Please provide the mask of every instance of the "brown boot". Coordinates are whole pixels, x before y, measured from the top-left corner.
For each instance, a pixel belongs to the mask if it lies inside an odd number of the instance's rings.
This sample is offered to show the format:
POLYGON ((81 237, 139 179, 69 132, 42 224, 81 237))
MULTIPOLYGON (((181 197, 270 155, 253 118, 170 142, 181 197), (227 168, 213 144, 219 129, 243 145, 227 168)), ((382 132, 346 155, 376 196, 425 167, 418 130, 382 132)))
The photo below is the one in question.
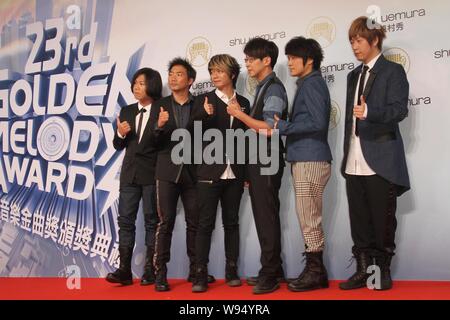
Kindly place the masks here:
POLYGON ((328 281, 328 277, 327 272, 323 263, 322 252, 305 252, 304 254, 306 257, 306 264, 304 269, 297 279, 296 279, 288 283, 288 288, 290 291, 299 292, 307 291, 329 287, 328 281))

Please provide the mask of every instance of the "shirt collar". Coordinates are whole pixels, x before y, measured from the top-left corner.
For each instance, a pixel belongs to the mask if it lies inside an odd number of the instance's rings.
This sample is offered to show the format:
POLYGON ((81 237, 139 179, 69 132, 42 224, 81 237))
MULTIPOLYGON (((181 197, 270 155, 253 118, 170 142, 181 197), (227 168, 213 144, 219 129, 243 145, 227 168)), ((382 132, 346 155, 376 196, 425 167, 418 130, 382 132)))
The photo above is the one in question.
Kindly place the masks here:
MULTIPOLYGON (((188 100, 182 105, 187 105, 192 104, 193 100, 194 100, 194 96, 189 92, 188 96, 188 100)), ((179 105, 182 106, 174 99, 173 94, 171 96, 172 100, 175 105, 179 105)))
POLYGON ((145 112, 149 112, 150 108, 151 108, 151 104, 148 105, 144 107, 145 106, 142 106, 138 101, 138 111, 139 111, 143 108, 147 111, 145 112))
POLYGON ((370 71, 374 66, 380 57, 382 53, 380 52, 377 56, 373 58, 370 62, 366 64, 369 68, 370 71))
POLYGON ((224 93, 218 89, 217 90, 216 88, 215 93, 221 100, 227 104, 228 104, 229 101, 236 97, 236 91, 233 92, 233 96, 231 98, 227 98, 229 97, 224 93))

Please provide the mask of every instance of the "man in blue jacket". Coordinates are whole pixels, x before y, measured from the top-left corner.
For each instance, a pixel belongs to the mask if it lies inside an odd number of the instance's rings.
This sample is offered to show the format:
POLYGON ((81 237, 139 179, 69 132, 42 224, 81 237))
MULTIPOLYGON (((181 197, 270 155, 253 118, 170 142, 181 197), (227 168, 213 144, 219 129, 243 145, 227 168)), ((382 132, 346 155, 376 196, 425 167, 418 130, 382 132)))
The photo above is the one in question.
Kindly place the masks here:
POLYGON ((363 64, 348 74, 344 148, 344 157, 342 165, 342 173, 346 179, 347 196, 349 205, 351 232, 354 245, 352 250, 357 262, 357 271, 345 282, 340 284, 341 289, 346 290, 364 287, 369 276, 367 269, 374 260, 381 270, 380 285, 374 289, 385 290, 392 288, 390 265, 395 248, 395 234, 397 223, 395 216, 397 197, 409 189, 410 185, 403 143, 398 124, 408 115, 408 106, 409 86, 405 71, 401 65, 386 60, 381 53, 385 32, 380 26, 374 25, 365 17, 360 17, 353 22, 349 30, 349 38, 355 57, 363 64))
POLYGON ((288 66, 291 76, 298 77, 296 94, 288 121, 281 120, 275 115, 276 126, 281 134, 287 136, 287 160, 292 166, 292 174, 296 203, 296 209, 305 245, 306 266, 300 276, 288 284, 288 289, 292 291, 306 291, 328 287, 328 279, 327 272, 323 263, 324 235, 322 224, 322 198, 324 189, 330 177, 332 156, 327 140, 330 115, 330 95, 326 84, 320 73, 320 66, 323 59, 323 53, 319 43, 313 39, 306 39, 302 37, 297 37, 290 40, 285 47, 285 53, 288 58, 288 66))

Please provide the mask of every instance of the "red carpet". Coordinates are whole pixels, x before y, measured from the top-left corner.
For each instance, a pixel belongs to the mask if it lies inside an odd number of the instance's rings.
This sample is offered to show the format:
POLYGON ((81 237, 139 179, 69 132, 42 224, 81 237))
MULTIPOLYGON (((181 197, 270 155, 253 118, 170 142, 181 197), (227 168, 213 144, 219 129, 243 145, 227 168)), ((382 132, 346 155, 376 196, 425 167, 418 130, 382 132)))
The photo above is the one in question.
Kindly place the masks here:
POLYGON ((396 281, 392 290, 380 292, 374 291, 365 288, 349 291, 339 290, 338 285, 339 281, 331 281, 330 288, 303 293, 295 293, 288 291, 286 284, 282 284, 281 288, 272 294, 256 295, 252 294, 252 287, 245 284, 238 288, 229 288, 222 279, 211 285, 206 293, 195 294, 191 293, 191 284, 184 280, 174 279, 169 280, 172 290, 164 293, 155 292, 153 286, 139 286, 139 280, 135 279, 134 285, 123 287, 108 283, 103 279, 81 278, 81 290, 69 290, 66 285, 66 278, 0 278, 0 300, 32 300, 36 299, 43 300, 124 300, 450 300, 450 282, 412 281, 396 281))

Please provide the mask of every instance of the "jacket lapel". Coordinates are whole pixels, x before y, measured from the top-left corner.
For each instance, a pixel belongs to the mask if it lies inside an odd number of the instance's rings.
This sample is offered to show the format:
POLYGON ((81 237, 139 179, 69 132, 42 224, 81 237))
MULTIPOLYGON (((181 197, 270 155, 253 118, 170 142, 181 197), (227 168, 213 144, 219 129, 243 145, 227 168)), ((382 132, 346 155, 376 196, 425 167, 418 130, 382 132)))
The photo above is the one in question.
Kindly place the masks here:
POLYGON ((372 86, 376 77, 376 72, 375 70, 371 70, 370 72, 370 76, 369 76, 368 80, 364 89, 363 95, 367 101, 369 95, 371 91, 372 86))
POLYGON ((136 129, 137 131, 136 119, 139 109, 138 110, 138 105, 137 103, 133 105, 132 106, 131 111, 129 115, 129 117, 130 117, 128 121, 130 125, 131 129, 132 132, 135 137, 137 136, 136 129))
MULTIPOLYGON (((150 115, 145 126, 144 129, 141 140, 139 141, 139 145, 140 144, 144 141, 148 134, 148 132, 150 129, 150 121, 151 123, 150 115)), ((150 109, 150 113, 151 115, 151 107, 150 109)))
POLYGON ((354 102, 354 98, 356 91, 356 87, 359 73, 361 72, 361 67, 358 67, 358 68, 354 70, 350 76, 348 85, 347 90, 347 102, 346 117, 347 121, 352 120, 354 102))
POLYGON ((386 60, 382 54, 378 59, 374 66, 370 71, 370 75, 366 84, 363 94, 367 102, 368 97, 371 92, 372 87, 378 72, 383 66, 386 60))

